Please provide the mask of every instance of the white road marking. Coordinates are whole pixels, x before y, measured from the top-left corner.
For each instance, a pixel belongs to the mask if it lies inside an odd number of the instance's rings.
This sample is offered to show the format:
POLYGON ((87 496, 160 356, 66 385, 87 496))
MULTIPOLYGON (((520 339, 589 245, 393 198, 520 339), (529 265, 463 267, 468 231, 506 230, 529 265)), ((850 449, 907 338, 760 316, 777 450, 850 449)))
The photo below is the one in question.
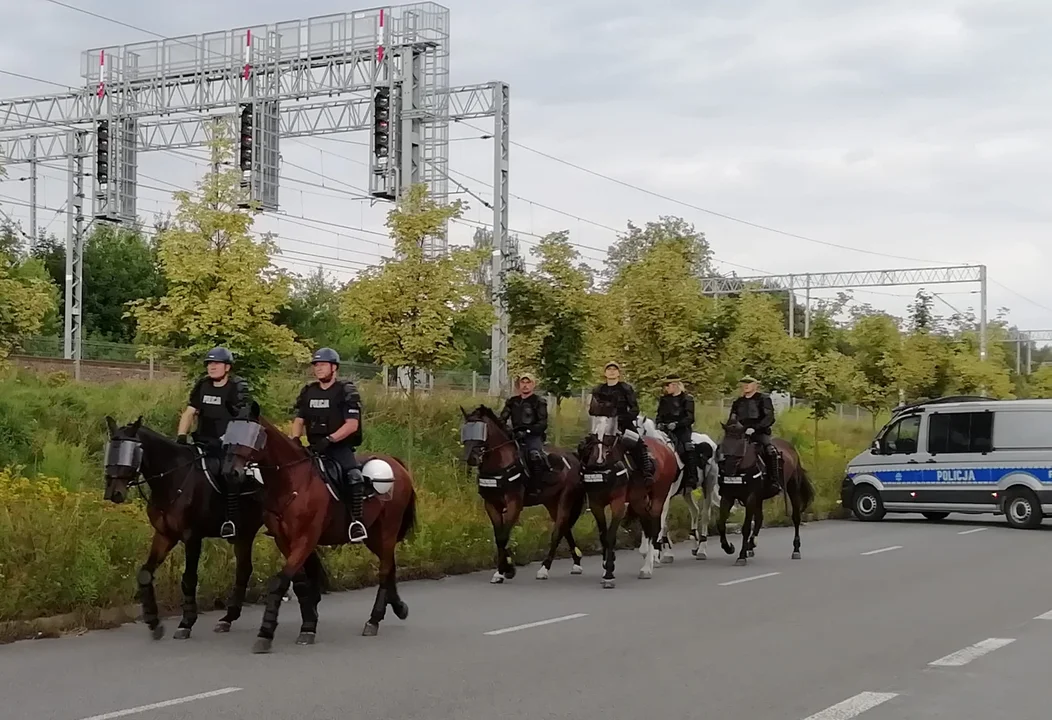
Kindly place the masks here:
POLYGON ((88 717, 80 720, 108 720, 153 710, 182 704, 236 692, 243 689, 236 687, 229 687, 221 689, 165 701, 88 717))
POLYGON ((810 716, 804 720, 849 720, 881 704, 898 696, 898 693, 885 693, 864 692, 810 716))
POLYGON ((963 666, 984 655, 1013 643, 1015 639, 999 638, 989 638, 932 662, 929 666, 958 667, 963 666))
POLYGON ((966 535, 981 532, 986 530, 989 528, 983 527, 979 528, 976 528, 964 531, 958 532, 959 535, 966 535))
POLYGON ((895 550, 902 549, 903 546, 896 545, 874 550, 860 553, 863 556, 867 556, 874 555, 895 550))
POLYGON ((771 572, 764 574, 742 578, 718 584, 721 586, 729 586, 774 576, 782 574, 779 572, 771 572))
POLYGON ((490 636, 494 636, 557 623, 579 618, 586 617, 588 613, 577 613, 569 615, 530 623, 528 623, 486 632, 484 634, 490 636))
POLYGON ((1052 620, 1052 610, 1047 612, 1034 618, 1036 620, 1052 620))

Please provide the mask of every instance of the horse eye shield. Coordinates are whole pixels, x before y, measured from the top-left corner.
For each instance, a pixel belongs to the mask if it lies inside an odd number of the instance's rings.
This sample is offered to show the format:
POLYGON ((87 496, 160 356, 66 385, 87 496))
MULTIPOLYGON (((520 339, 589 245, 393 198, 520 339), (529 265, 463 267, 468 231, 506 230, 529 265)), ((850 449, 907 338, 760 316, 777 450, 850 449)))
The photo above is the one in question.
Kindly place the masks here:
POLYGON ((485 422, 467 422, 462 425, 460 434, 462 443, 471 441, 482 442, 486 441, 487 437, 487 427, 485 422))
POLYGON ((108 444, 105 455, 104 463, 107 468, 117 468, 139 470, 142 458, 142 444, 136 440, 128 439, 114 439, 108 444))

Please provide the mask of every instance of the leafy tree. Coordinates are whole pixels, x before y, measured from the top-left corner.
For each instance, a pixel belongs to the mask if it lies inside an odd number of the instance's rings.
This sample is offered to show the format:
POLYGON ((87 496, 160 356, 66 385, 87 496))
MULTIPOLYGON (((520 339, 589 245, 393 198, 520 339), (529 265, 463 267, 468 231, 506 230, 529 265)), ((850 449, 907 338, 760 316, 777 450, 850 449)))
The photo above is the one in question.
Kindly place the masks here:
POLYGON ((855 398, 856 403, 870 412, 874 424, 877 413, 895 405, 897 401, 897 376, 901 343, 901 339, 897 321, 883 312, 858 316, 849 332, 849 340, 853 350, 853 355, 859 374, 855 398))
POLYGON ((493 313, 481 286, 473 281, 472 274, 479 262, 479 253, 473 250, 453 249, 448 256, 433 259, 424 257, 422 241, 441 233, 446 221, 461 216, 463 206, 460 201, 442 206, 429 196, 425 185, 412 187, 388 214, 387 223, 395 245, 395 257, 365 271, 343 292, 342 307, 344 320, 361 324, 374 357, 382 363, 416 369, 433 370, 453 364, 464 357, 465 349, 456 339, 470 329, 481 330, 492 325, 493 313))
POLYGON ((789 338, 784 328, 782 316, 775 300, 758 293, 746 293, 737 298, 735 312, 735 327, 728 338, 723 356, 723 372, 724 389, 728 390, 736 384, 743 374, 755 375, 769 391, 790 391, 800 361, 799 339, 789 338))
POLYGON ((953 376, 952 351, 946 338, 922 331, 915 331, 906 336, 902 343, 899 365, 896 375, 900 386, 908 401, 944 396, 954 387, 955 381, 953 376))
POLYGON ((695 257, 692 246, 675 238, 657 242, 643 253, 637 261, 623 267, 610 286, 609 321, 617 339, 611 346, 621 348, 620 356, 632 381, 640 388, 656 391, 663 376, 669 373, 679 373, 687 382, 701 388, 712 382, 715 358, 700 332, 711 302, 701 295, 700 281, 690 270, 695 257))
POLYGON ((83 261, 85 332, 115 342, 131 342, 135 336, 135 323, 125 313, 129 303, 143 298, 163 296, 165 290, 164 277, 158 264, 156 248, 141 232, 106 224, 98 225, 85 242, 83 261))
POLYGON ((27 260, 19 261, 6 254, 0 254, 0 361, 4 360, 19 344, 22 339, 40 332, 49 313, 55 310, 56 304, 54 288, 38 262, 27 260))
MULTIPOLYGON (((197 192, 181 191, 173 194, 179 206, 169 228, 158 236, 158 257, 168 286, 165 295, 132 302, 129 313, 137 322, 137 339, 146 345, 175 347, 188 369, 198 370, 204 353, 213 345, 226 345, 236 355, 237 371, 260 388, 268 371, 279 361, 294 358, 305 362, 308 355, 291 330, 274 322, 276 314, 288 302, 290 279, 274 267, 270 259, 278 247, 268 236, 256 241, 251 237, 252 215, 238 208, 248 197, 240 185, 242 173, 236 168, 207 175, 197 186, 197 192)), ((226 133, 221 132, 209 139, 214 165, 232 159, 233 144, 226 133)))
POLYGON ((370 353, 362 329, 359 325, 344 322, 341 318, 341 286, 326 277, 320 266, 313 275, 295 279, 288 304, 278 313, 277 322, 290 328, 300 337, 308 341, 314 348, 326 346, 335 349, 344 361, 370 363, 375 361, 370 353))
POLYGON ((603 276, 607 281, 611 282, 630 266, 641 261, 648 252, 659 244, 674 244, 679 246, 679 252, 687 260, 687 267, 683 270, 697 278, 714 274, 711 265, 713 255, 703 232, 697 231, 693 225, 680 218, 669 216, 661 216, 658 222, 648 222, 642 229, 630 221, 627 225, 628 230, 610 247, 603 276))
POLYGON ((1052 398, 1052 365, 1043 365, 1035 370, 1028 378, 1027 387, 1029 397, 1036 398, 1052 398))
POLYGON ((810 401, 810 409, 814 420, 815 446, 816 457, 818 447, 817 438, 819 421, 827 417, 836 409, 837 405, 848 401, 852 398, 860 380, 860 374, 857 366, 853 360, 836 349, 837 339, 836 329, 828 317, 819 314, 812 326, 812 332, 805 345, 803 362, 795 379, 795 393, 810 401))
POLYGON ((536 370, 544 379, 545 389, 556 397, 556 403, 569 396, 585 381, 587 374, 586 345, 589 313, 588 292, 592 281, 590 269, 579 262, 579 254, 569 243, 568 231, 547 235, 532 252, 540 259, 537 269, 529 273, 510 273, 506 280, 506 294, 512 331, 526 336, 530 341, 515 348, 521 353, 516 360, 526 369, 536 370))

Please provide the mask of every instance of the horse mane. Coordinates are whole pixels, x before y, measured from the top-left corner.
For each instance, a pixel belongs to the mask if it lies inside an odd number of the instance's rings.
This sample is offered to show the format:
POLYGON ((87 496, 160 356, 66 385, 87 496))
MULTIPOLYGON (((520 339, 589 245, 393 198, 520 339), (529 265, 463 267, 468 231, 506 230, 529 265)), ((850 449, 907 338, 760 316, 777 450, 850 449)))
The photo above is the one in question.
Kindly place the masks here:
POLYGON ((490 420, 499 426, 503 428, 503 423, 493 409, 486 405, 481 404, 468 415, 480 416, 490 420))
POLYGON ((289 449, 294 449, 303 450, 302 445, 288 437, 286 433, 279 428, 272 422, 261 415, 257 417, 257 422, 264 427, 268 437, 268 442, 275 436, 279 437, 284 444, 289 449))

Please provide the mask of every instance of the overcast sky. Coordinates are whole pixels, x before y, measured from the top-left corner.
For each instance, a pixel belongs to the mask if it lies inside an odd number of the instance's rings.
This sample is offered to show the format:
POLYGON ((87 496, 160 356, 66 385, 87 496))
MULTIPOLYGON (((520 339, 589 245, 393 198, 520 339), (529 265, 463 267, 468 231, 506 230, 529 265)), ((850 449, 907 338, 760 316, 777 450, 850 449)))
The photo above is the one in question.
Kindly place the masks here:
MULTIPOLYGON (((1052 88, 1052 3, 1047 0, 738 0, 734 2, 593 0, 509 2, 445 0, 451 11, 451 84, 458 85, 498 79, 511 83, 512 140, 692 205, 821 241, 873 252, 840 249, 752 227, 623 187, 513 146, 511 160, 511 226, 524 233, 524 251, 543 233, 568 228, 588 259, 598 265, 615 229, 670 214, 682 216, 705 231, 725 271, 814 272, 985 263, 990 275, 990 315, 1007 305, 1012 322, 1029 329, 1052 328, 1051 242, 1052 88), (538 207, 538 203, 576 216, 579 220, 538 207)), ((87 48, 155 39, 150 35, 38 0, 0 0, 0 68, 59 83, 79 84, 79 53, 87 48)), ((287 214, 380 230, 384 211, 346 196, 366 184, 364 134, 283 144, 285 166, 281 200, 287 214)), ((171 37, 228 28, 365 8, 334 0, 290 4, 273 0, 181 0, 62 0, 171 37)), ((260 224, 279 233, 291 268, 307 272, 316 260, 346 270, 377 261, 389 243, 381 236, 270 218, 260 224)), ((490 192, 492 145, 463 125, 451 128, 450 168, 454 178, 483 198, 490 192)), ((191 159, 154 152, 140 161, 143 185, 190 185, 204 169, 191 159)), ((41 224, 63 233, 65 185, 60 169, 43 169, 41 224)), ((900 314, 916 286, 855 293, 857 299, 900 314)), ((57 92, 59 88, 0 74, 0 97, 57 92)), ((977 286, 932 286, 956 307, 978 306, 977 286)), ((145 187, 140 190, 140 214, 171 208, 170 193, 145 187)), ((0 184, 0 196, 26 198, 26 182, 0 184)), ((468 220, 489 222, 490 214, 469 196, 468 220)), ((462 224, 451 231, 453 242, 466 242, 473 228, 462 224)), ((5 211, 25 219, 27 209, 6 203, 5 211)))

